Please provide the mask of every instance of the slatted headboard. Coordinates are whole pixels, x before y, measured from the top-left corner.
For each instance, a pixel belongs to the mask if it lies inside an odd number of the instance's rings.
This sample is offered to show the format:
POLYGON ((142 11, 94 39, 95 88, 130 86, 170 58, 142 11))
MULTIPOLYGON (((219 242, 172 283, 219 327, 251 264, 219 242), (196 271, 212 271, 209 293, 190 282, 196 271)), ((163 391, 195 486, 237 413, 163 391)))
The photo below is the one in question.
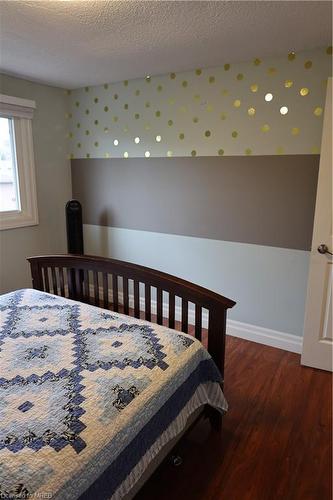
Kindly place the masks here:
POLYGON ((208 317, 208 350, 220 371, 223 378, 224 374, 224 364, 227 309, 234 306, 235 302, 204 288, 168 274, 142 266, 117 260, 87 255, 67 255, 34 256, 28 259, 31 268, 33 288, 91 304, 118 312, 121 308, 126 315, 133 313, 135 317, 140 318, 140 310, 144 312, 144 319, 152 321, 152 305, 156 305, 156 322, 161 325, 166 319, 169 328, 175 328, 176 318, 176 296, 181 308, 180 330, 188 334, 189 322, 189 303, 194 304, 194 332, 197 339, 202 340, 202 317, 203 309, 207 309, 208 317), (164 294, 168 294, 168 300, 163 303, 164 294), (155 288, 156 300, 152 296, 152 292, 155 288), (163 307, 166 302, 169 307, 163 307), (133 302, 133 308, 129 307, 133 302))

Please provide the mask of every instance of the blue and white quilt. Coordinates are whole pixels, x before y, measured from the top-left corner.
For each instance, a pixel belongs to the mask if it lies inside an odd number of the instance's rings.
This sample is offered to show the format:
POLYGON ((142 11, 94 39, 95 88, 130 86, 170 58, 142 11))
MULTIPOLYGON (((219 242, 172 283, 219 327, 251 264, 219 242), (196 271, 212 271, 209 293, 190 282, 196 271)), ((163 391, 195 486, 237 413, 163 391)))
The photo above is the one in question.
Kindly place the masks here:
POLYGON ((38 497, 64 500, 121 498, 128 494, 163 446, 182 431, 190 414, 203 404, 211 404, 223 412, 228 407, 219 385, 220 375, 210 356, 200 343, 192 337, 167 328, 99 308, 34 290, 26 289, 0 296, 0 498, 19 498, 38 497))

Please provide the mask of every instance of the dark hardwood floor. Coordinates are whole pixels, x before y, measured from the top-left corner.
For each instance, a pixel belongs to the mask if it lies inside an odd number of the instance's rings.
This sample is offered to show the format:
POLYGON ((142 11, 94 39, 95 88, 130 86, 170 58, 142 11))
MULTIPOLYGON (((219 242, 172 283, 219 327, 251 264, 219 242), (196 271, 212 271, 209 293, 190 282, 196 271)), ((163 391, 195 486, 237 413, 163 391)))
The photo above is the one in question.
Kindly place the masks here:
POLYGON ((225 392, 230 408, 224 419, 221 433, 212 430, 207 420, 199 422, 186 437, 181 440, 177 447, 177 453, 183 457, 183 464, 175 468, 168 459, 162 464, 138 494, 135 500, 202 500, 276 500, 332 500, 331 479, 331 437, 332 379, 329 373, 300 366, 300 356, 292 353, 227 336, 225 392))

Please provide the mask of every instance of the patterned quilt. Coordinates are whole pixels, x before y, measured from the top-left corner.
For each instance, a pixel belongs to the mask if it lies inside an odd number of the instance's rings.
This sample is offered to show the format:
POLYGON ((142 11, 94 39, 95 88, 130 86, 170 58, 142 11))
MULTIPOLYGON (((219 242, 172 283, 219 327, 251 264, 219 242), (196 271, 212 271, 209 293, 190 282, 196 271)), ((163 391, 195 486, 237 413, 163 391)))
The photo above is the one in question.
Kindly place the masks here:
POLYGON ((190 336, 141 320, 34 290, 26 289, 0 296, 0 498, 53 498, 58 500, 120 498, 127 495, 164 444, 178 435, 185 426, 188 416, 203 404, 209 403, 222 411, 226 410, 226 402, 219 386, 220 375, 210 356, 200 343, 190 336))

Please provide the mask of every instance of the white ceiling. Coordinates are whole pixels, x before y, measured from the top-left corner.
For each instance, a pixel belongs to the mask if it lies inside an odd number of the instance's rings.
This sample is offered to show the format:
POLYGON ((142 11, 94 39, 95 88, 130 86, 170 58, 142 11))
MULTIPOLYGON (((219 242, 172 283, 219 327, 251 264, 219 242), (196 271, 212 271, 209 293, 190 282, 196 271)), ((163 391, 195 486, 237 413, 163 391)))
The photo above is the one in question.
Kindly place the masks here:
POLYGON ((3 72, 62 87, 73 88, 152 75, 203 67, 217 66, 227 62, 245 61, 257 56, 262 57, 285 54, 292 50, 297 51, 331 44, 331 33, 332 5, 330 1, 145 1, 73 0, 45 1, 2 0, 0 4, 1 11, 0 42, 1 51, 0 67, 3 72))

